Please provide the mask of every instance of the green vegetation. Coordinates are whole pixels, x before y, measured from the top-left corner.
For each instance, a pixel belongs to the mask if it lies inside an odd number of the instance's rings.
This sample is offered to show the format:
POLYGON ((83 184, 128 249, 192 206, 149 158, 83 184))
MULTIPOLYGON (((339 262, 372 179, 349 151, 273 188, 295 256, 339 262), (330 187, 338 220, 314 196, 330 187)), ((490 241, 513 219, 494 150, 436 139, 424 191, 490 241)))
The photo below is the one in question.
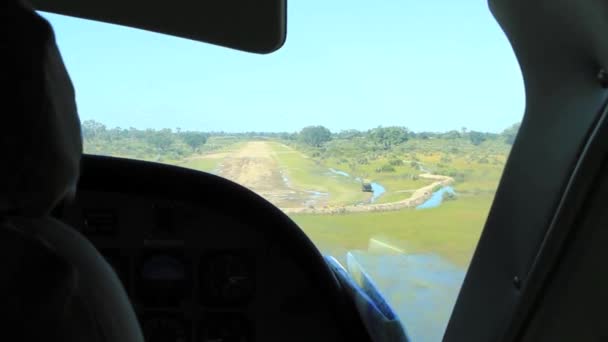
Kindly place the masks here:
POLYGON ((278 132, 253 132, 239 133, 182 131, 169 129, 153 130, 109 128, 95 121, 86 121, 82 124, 85 153, 119 156, 174 164, 231 177, 249 167, 246 179, 252 179, 263 185, 281 186, 282 193, 298 193, 286 204, 306 206, 341 206, 368 202, 372 194, 363 191, 367 183, 376 182, 385 187, 386 193, 377 199, 377 203, 389 203, 409 198, 414 191, 433 182, 421 174, 445 175, 454 178, 455 197, 446 193, 445 202, 437 209, 321 215, 292 215, 294 219, 319 247, 322 251, 339 256, 352 249, 366 249, 371 238, 378 238, 411 252, 436 252, 462 267, 468 263, 484 223, 511 147, 520 125, 513 125, 499 134, 469 131, 465 128, 442 133, 430 132, 413 132, 404 127, 378 127, 366 131, 350 130, 333 133, 323 126, 308 126, 298 133, 278 132), (322 197, 312 204, 307 200, 313 192, 322 193, 322 197), (231 166, 228 171, 224 170, 227 164, 231 166), (256 156, 255 147, 260 149, 256 156))
POLYGON ((331 132, 326 128, 322 126, 309 126, 302 129, 298 136, 301 141, 312 146, 319 147, 331 139, 331 132))
POLYGON ((388 150, 392 147, 401 144, 405 142, 409 139, 409 130, 404 127, 379 127, 369 131, 369 136, 373 142, 382 147, 383 149, 388 150))
POLYGON ((502 132, 502 134, 501 134, 504 138, 505 143, 510 144, 508 145, 513 145, 514 142, 520 127, 520 123, 516 123, 502 132))
POLYGON ((199 132, 181 132, 179 135, 187 145, 188 145, 192 148, 194 152, 198 151, 200 147, 205 144, 209 136, 205 133, 199 132))
POLYGON ((167 163, 181 163, 191 157, 203 155, 207 153, 233 149, 238 147, 238 144, 253 139, 279 138, 280 133, 251 133, 229 134, 222 132, 205 132, 173 130, 167 128, 159 130, 149 129, 141 130, 132 127, 128 129, 120 128, 108 128, 103 124, 93 120, 87 120, 82 123, 82 131, 85 153, 122 157, 167 163))
POLYGON ((470 260, 484 224, 493 197, 488 194, 474 196, 470 195, 461 196, 458 200, 447 202, 438 208, 423 210, 416 210, 412 209, 392 212, 364 213, 359 213, 340 215, 293 215, 292 218, 318 246, 322 252, 342 257, 346 251, 356 249, 367 250, 370 238, 377 238, 383 241, 388 241, 407 252, 420 253, 438 253, 459 266, 466 266, 470 260))
POLYGON ((328 179, 327 170, 331 168, 349 173, 353 179, 360 178, 362 182, 374 181, 383 185, 388 192, 378 201, 388 202, 407 198, 413 190, 431 182, 418 176, 423 172, 452 176, 456 181, 456 191, 463 193, 494 193, 519 125, 513 125, 500 134, 462 130, 443 133, 422 132, 417 134, 404 127, 379 127, 366 131, 348 130, 333 134, 323 126, 308 126, 299 133, 280 133, 252 132, 240 133, 179 131, 167 129, 153 130, 109 128, 95 121, 85 121, 82 126, 86 153, 117 156, 176 164, 209 172, 216 171, 224 156, 216 153, 234 151, 247 141, 264 140, 275 142, 274 148, 280 153, 281 146, 288 145, 292 151, 280 156, 279 162, 288 172, 293 183, 307 189, 331 192, 337 203, 356 202, 365 199, 365 195, 342 194, 342 192, 360 191, 361 184, 345 184, 353 182, 335 175, 328 179))

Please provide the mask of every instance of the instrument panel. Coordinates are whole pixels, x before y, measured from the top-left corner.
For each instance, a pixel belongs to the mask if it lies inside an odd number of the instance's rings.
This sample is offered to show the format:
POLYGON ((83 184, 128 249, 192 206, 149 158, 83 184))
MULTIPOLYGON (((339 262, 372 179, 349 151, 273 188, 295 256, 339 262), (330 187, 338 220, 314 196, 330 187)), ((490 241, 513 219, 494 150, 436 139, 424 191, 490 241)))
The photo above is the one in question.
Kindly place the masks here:
POLYGON ((135 308, 147 341, 211 342, 286 341, 339 341, 336 325, 325 304, 319 300, 315 286, 270 233, 242 223, 232 217, 208 210, 194 203, 162 198, 151 198, 128 194, 80 190, 72 203, 65 205, 61 213, 63 221, 81 231, 97 248, 115 270, 135 308))

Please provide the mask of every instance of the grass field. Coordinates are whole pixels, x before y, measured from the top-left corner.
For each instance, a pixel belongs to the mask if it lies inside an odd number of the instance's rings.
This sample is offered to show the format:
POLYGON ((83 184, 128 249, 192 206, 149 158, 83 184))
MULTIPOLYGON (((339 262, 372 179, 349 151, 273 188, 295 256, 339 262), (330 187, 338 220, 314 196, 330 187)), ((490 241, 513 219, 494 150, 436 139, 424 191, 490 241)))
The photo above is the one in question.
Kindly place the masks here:
POLYGON ((214 173, 227 155, 240 149, 245 143, 245 141, 232 138, 218 137, 212 137, 207 144, 206 144, 202 154, 176 162, 174 163, 180 166, 210 173, 214 173))
POLYGON ((201 158, 197 159, 192 159, 178 163, 177 165, 184 167, 207 172, 211 173, 218 168, 219 164, 220 164, 222 159, 218 158, 201 158))
POLYGON ((329 194, 328 201, 328 205, 343 205, 361 202, 369 199, 370 194, 362 192, 360 183, 351 178, 345 177, 339 175, 331 174, 327 165, 321 164, 300 152, 280 143, 272 142, 270 144, 275 154, 280 166, 286 171, 291 186, 298 189, 307 190, 313 190, 329 194))
MULTIPOLYGON (((410 253, 435 253, 461 267, 467 267, 486 219, 508 153, 491 146, 478 147, 474 150, 466 145, 461 146, 458 153, 448 153, 433 148, 434 144, 443 146, 441 142, 432 142, 422 148, 430 149, 371 156, 363 165, 354 165, 339 157, 315 158, 310 156, 310 152, 270 140, 264 142, 268 156, 287 178, 288 187, 302 191, 316 191, 328 194, 322 205, 337 206, 367 201, 371 195, 361 191, 361 185, 355 178, 360 177, 366 180, 380 183, 387 191, 377 202, 384 203, 397 201, 410 197, 413 190, 429 184, 430 180, 414 176, 426 171, 437 174, 452 175, 456 180, 454 187, 459 195, 456 201, 449 201, 434 209, 420 210, 408 209, 399 211, 321 215, 292 215, 293 219, 323 252, 341 258, 347 251, 355 249, 366 250, 371 238, 386 242, 410 253), (379 168, 398 158, 402 161, 390 172, 377 172, 379 168), (329 173, 329 168, 348 172, 351 177, 329 173), (479 150, 486 151, 481 157, 479 150)), ((219 139, 212 142, 208 152, 202 156, 184 160, 179 165, 209 172, 216 171, 225 158, 232 157, 246 145, 248 141, 225 139, 219 139)))
MULTIPOLYGON (((84 149, 86 153, 139 159, 175 165, 212 173, 232 180, 255 191, 280 208, 290 208, 290 212, 314 211, 311 206, 326 214, 301 214, 291 216, 310 237, 322 252, 341 258, 350 250, 368 250, 370 238, 391 245, 408 253, 433 253, 463 268, 468 265, 488 213, 517 130, 517 124, 500 134, 461 131, 416 133, 380 127, 364 131, 335 132, 321 140, 315 140, 303 130, 298 133, 284 133, 259 132, 239 133, 211 132, 205 135, 206 142, 192 146, 192 132, 161 130, 108 128, 96 121, 83 124, 84 149), (421 172, 451 177, 457 196, 436 208, 423 210, 405 209, 397 211, 330 214, 350 205, 369 202, 372 193, 362 191, 362 182, 376 182, 387 190, 375 203, 388 203, 400 201, 411 197, 414 191, 434 182, 420 176, 421 172), (348 176, 332 173, 329 168, 348 173, 348 176)), ((317 128, 317 138, 324 137, 317 128)))
POLYGON ((377 238, 390 243, 408 252, 421 253, 435 253, 462 267, 467 267, 478 240, 490 207, 493 196, 488 194, 481 195, 463 195, 457 200, 447 202, 435 209, 417 210, 412 209, 392 212, 360 213, 337 215, 293 215, 292 218, 323 252, 340 257, 348 250, 357 249, 367 249, 370 238, 377 238))

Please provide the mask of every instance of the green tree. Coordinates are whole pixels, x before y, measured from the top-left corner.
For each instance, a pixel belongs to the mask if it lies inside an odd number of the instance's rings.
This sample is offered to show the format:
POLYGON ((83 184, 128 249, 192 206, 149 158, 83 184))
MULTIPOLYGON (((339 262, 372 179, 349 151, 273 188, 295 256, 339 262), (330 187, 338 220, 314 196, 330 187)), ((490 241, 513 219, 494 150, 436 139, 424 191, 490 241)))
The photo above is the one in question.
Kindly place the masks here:
POLYGON ((187 132, 180 132, 179 135, 184 142, 185 143, 192 148, 193 151, 196 151, 203 145, 207 142, 208 136, 206 133, 189 131, 185 131, 187 132))
POLYGON ((513 145, 514 142, 518 133, 520 127, 520 123, 516 123, 503 131, 501 134, 506 144, 513 145))
POLYGON ((487 138, 485 134, 480 132, 475 131, 471 131, 468 133, 469 137, 469 138, 472 144, 477 146, 484 142, 487 138))
POLYGON ((106 126, 94 120, 86 120, 81 124, 82 134, 84 139, 91 139, 95 138, 100 137, 106 132, 106 126))
POLYGON ((351 139, 357 137, 359 137, 363 135, 363 132, 353 129, 347 129, 349 130, 344 130, 338 133, 337 132, 337 137, 341 139, 351 139))
POLYGON ((370 138, 377 144, 381 146, 385 149, 389 149, 393 146, 403 143, 407 141, 409 137, 409 130, 404 127, 393 126, 391 127, 379 127, 372 129, 369 133, 370 138))
POLYGON ((163 129, 158 131, 150 129, 147 129, 144 134, 144 138, 148 143, 152 145, 161 152, 166 152, 169 148, 169 147, 173 145, 174 141, 174 137, 171 129, 163 129))
POLYGON ((330 130, 322 126, 309 126, 302 129, 299 135, 300 140, 309 145, 316 147, 320 147, 325 143, 331 140, 331 134, 330 130))
POLYGON ((461 133, 455 130, 452 130, 443 134, 442 135, 443 138, 448 139, 457 139, 461 137, 461 133))

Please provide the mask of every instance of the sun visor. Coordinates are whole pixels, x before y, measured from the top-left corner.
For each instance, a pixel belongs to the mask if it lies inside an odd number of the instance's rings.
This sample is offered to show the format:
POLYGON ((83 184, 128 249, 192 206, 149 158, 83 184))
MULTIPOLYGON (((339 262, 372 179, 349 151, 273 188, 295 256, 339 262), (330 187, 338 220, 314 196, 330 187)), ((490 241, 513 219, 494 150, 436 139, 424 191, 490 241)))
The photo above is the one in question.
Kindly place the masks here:
POLYGON ((283 45, 286 34, 286 0, 162 0, 40 0, 30 0, 37 10, 132 27, 190 39, 254 53, 269 53, 278 49, 283 45))

